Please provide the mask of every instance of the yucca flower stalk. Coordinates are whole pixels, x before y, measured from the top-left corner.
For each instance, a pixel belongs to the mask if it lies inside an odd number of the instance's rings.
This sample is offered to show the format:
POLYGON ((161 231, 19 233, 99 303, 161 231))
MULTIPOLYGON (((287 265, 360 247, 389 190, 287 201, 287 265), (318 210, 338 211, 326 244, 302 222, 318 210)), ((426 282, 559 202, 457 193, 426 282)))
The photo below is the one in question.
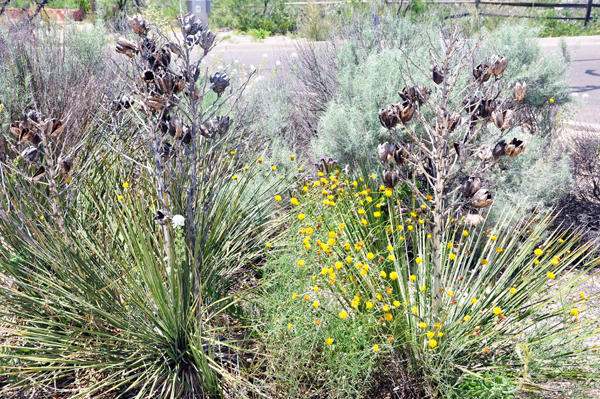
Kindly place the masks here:
MULTIPOLYGON (((441 287, 444 257, 443 238, 449 225, 448 220, 479 212, 493 203, 493 194, 481 185, 484 174, 492 168, 502 156, 516 156, 525 150, 520 140, 514 139, 515 146, 499 139, 518 124, 518 112, 522 107, 503 83, 502 79, 504 70, 511 67, 507 58, 496 55, 488 63, 481 63, 472 70, 473 78, 468 77, 482 41, 477 40, 467 46, 469 41, 457 26, 446 32, 440 31, 440 46, 431 45, 427 62, 409 51, 404 51, 405 59, 399 64, 407 85, 399 94, 403 101, 380 111, 379 116, 382 124, 389 132, 392 143, 382 143, 378 149, 384 168, 394 168, 394 164, 387 166, 393 158, 399 169, 390 176, 398 176, 389 182, 400 181, 409 188, 419 201, 431 201, 431 218, 424 225, 432 235, 430 265, 435 271, 433 294, 438 307, 442 301, 441 287), (423 80, 427 81, 433 88, 415 83, 423 80), (491 120, 496 124, 496 128, 491 127, 491 120), (478 155, 481 162, 474 161, 478 155)), ((424 41, 432 43, 431 38, 422 37, 424 41)), ((396 184, 385 183, 391 188, 396 184)))

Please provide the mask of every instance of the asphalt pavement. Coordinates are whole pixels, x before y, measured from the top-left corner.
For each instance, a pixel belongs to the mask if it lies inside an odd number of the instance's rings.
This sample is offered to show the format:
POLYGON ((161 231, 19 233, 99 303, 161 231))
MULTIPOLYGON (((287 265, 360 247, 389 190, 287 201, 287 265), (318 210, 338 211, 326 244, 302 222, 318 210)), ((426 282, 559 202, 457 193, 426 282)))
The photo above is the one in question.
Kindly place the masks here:
MULTIPOLYGON (((572 68, 569 78, 570 89, 572 94, 581 98, 582 102, 582 106, 578 113, 574 116, 572 125, 588 125, 596 131, 600 131, 600 109, 598 106, 600 103, 600 36, 582 36, 580 37, 565 37, 564 39, 572 58, 572 68)), ((538 40, 541 47, 546 53, 559 48, 560 43, 560 38, 543 38, 538 40)))

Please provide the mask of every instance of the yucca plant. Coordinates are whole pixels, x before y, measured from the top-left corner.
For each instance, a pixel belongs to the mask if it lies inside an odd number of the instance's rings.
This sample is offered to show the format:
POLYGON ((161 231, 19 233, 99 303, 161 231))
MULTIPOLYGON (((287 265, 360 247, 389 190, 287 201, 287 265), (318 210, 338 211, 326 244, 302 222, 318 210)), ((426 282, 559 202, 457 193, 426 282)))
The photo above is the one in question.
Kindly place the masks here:
POLYGON ((79 166, 69 182, 59 181, 64 190, 76 183, 65 201, 59 194, 52 197, 62 212, 42 213, 47 206, 49 176, 41 176, 39 186, 31 186, 25 174, 11 173, 11 184, 4 184, 2 208, 18 207, 18 212, 4 213, 1 230, 5 241, 0 271, 12 283, 1 288, 3 318, 10 327, 3 354, 3 375, 11 378, 11 388, 36 386, 47 391, 50 383, 76 397, 92 394, 100 396, 193 398, 243 394, 243 390, 255 390, 240 375, 237 347, 232 336, 245 328, 239 322, 245 282, 260 254, 259 237, 277 232, 277 221, 272 219, 271 190, 281 191, 289 179, 276 175, 274 169, 258 162, 256 149, 246 152, 248 138, 236 130, 227 114, 245 86, 244 82, 231 93, 224 92, 230 83, 224 72, 200 77, 200 60, 191 62, 194 46, 201 45, 205 55, 212 46, 213 34, 188 15, 180 19, 186 40, 176 45, 136 15, 129 21, 139 41, 119 40, 116 51, 132 56, 132 65, 123 68, 123 78, 132 92, 124 91, 99 112, 95 141, 82 140, 74 164, 79 166), (171 54, 180 58, 171 66, 171 54))
POLYGON ((577 287, 591 278, 590 270, 598 264, 596 243, 583 243, 579 231, 569 232, 551 228, 553 213, 531 213, 524 210, 506 210, 502 219, 490 228, 469 226, 464 218, 448 220, 441 241, 442 272, 437 286, 432 236, 426 226, 431 218, 433 200, 422 201, 405 186, 400 186, 392 193, 376 183, 374 175, 355 180, 339 172, 323 173, 307 182, 291 201, 295 206, 291 216, 296 220, 285 240, 273 244, 273 248, 285 247, 295 251, 297 271, 289 272, 290 304, 286 303, 287 312, 295 315, 288 332, 291 340, 300 339, 315 330, 314 356, 337 350, 348 352, 347 331, 357 331, 370 338, 356 350, 398 360, 420 386, 409 388, 435 398, 458 389, 464 377, 487 378, 489 374, 510 375, 514 390, 533 389, 549 375, 569 374, 590 375, 598 359, 590 339, 598 335, 597 319, 589 309, 598 292, 580 292, 577 287), (399 198, 411 204, 404 208, 399 198), (298 320, 301 313, 309 315, 298 320))
POLYGON ((143 173, 137 180, 130 180, 115 154, 96 158, 97 167, 83 178, 90 185, 82 185, 77 197, 77 204, 68 216, 70 241, 60 234, 56 223, 49 218, 40 219, 38 215, 3 215, 0 229, 4 238, 0 267, 2 274, 12 282, 0 289, 2 318, 9 331, 3 345, 3 374, 11 377, 12 387, 36 385, 44 390, 50 384, 66 391, 79 387, 76 398, 90 393, 132 397, 218 397, 228 386, 248 387, 242 377, 231 372, 237 356, 231 334, 222 328, 222 319, 239 301, 241 291, 232 297, 231 282, 253 263, 259 249, 257 237, 269 222, 271 186, 265 185, 259 163, 220 184, 223 191, 213 196, 216 204, 201 216, 207 231, 202 235, 206 253, 201 274, 200 296, 196 296, 192 285, 195 263, 185 236, 185 222, 176 217, 174 225, 167 226, 174 239, 167 255, 161 227, 153 220, 159 205, 143 173), (31 378, 17 378, 24 373, 31 378))

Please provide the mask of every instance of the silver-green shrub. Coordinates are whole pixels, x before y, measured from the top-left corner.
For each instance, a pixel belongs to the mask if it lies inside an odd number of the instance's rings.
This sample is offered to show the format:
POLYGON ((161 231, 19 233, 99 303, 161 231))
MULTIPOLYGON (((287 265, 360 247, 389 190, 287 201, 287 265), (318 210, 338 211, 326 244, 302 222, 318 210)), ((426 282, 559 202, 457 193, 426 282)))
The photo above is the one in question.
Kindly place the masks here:
POLYGON ((497 220, 504 209, 514 209, 525 206, 530 209, 536 209, 540 211, 546 210, 557 202, 571 188, 572 176, 568 161, 568 154, 564 154, 558 146, 550 145, 546 139, 530 135, 519 131, 513 132, 524 141, 527 150, 515 158, 503 159, 498 167, 492 170, 490 182, 494 187, 495 199, 488 218, 493 221, 497 220))

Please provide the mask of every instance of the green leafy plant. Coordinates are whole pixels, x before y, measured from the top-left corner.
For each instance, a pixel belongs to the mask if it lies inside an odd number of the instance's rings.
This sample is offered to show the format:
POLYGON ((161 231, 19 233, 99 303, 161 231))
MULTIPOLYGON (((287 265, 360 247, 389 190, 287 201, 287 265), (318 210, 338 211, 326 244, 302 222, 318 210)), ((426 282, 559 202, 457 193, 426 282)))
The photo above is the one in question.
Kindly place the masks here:
MULTIPOLYGON (((0 287, 0 311, 9 331, 3 342, 2 375, 11 381, 7 389, 33 389, 64 393, 148 397, 221 397, 224 390, 257 391, 244 377, 228 368, 240 353, 231 326, 235 324, 239 335, 245 328, 236 322, 243 313, 239 304, 244 295, 244 279, 253 274, 253 266, 261 252, 259 236, 275 234, 279 223, 272 219, 271 191, 289 181, 258 161, 254 149, 245 153, 249 138, 233 129, 231 119, 219 114, 236 95, 222 95, 229 81, 223 71, 218 85, 204 85, 210 78, 191 72, 202 62, 189 59, 198 41, 188 39, 179 49, 159 42, 164 36, 152 30, 138 14, 130 20, 138 37, 137 41, 118 40, 117 51, 134 55, 129 66, 121 64, 121 79, 131 85, 127 95, 119 92, 96 113, 99 122, 78 143, 66 142, 51 129, 53 121, 42 115, 15 122, 19 136, 7 138, 16 149, 21 142, 47 155, 37 158, 12 150, 9 163, 2 165, 2 206, 0 229, 6 238, 1 249, 0 272, 12 282, 0 287), (51 163, 59 154, 72 156, 72 167, 64 170, 51 163), (29 168, 45 171, 30 179, 29 168), (189 97, 176 96, 185 89, 189 97), (179 64, 170 60, 179 56, 179 64), (21 378, 24 369, 29 377, 21 378)), ((193 17, 185 17, 187 37, 199 32, 193 17)), ((203 29, 204 56, 212 49, 211 32, 203 29)), ((245 81, 236 90, 245 88, 245 81)))
MULTIPOLYGON (((566 234, 548 229, 553 217, 551 213, 504 212, 502 218, 488 230, 483 224, 472 228, 466 219, 451 220, 443 233, 443 262, 440 288, 435 287, 436 273, 433 264, 432 238, 425 226, 430 223, 432 202, 414 197, 407 186, 400 186, 392 193, 378 186, 374 176, 358 178, 321 169, 319 174, 292 195, 290 217, 295 220, 289 233, 272 243, 267 250, 275 260, 282 251, 294 251, 296 258, 288 256, 271 271, 285 279, 276 289, 287 290, 287 298, 278 295, 277 315, 269 326, 280 333, 284 342, 303 342, 298 351, 306 353, 306 365, 314 370, 330 369, 329 381, 312 381, 339 391, 349 375, 344 368, 348 364, 345 356, 350 353, 370 359, 356 378, 368 378, 374 372, 373 359, 394 359, 409 368, 405 372, 418 382, 408 385, 422 395, 439 396, 441 391, 450 396, 456 389, 455 380, 470 377, 495 380, 493 386, 476 388, 476 383, 471 389, 506 392, 524 386, 535 390, 535 381, 543 380, 547 374, 569 368, 585 374, 582 357, 597 359, 587 340, 598 335, 595 316, 588 310, 597 293, 576 291, 591 276, 587 272, 598 264, 595 244, 582 244, 579 233, 566 234), (501 375, 513 375, 517 369, 523 380, 517 384, 501 375), (437 306, 435 297, 442 293, 441 304, 437 306), (566 299, 575 293, 576 299, 566 299)), ((284 357, 281 363, 292 362, 291 358, 284 357)))
POLYGON ((259 41, 263 40, 270 35, 270 32, 261 28, 257 29, 248 29, 248 34, 253 37, 254 41, 259 41))

